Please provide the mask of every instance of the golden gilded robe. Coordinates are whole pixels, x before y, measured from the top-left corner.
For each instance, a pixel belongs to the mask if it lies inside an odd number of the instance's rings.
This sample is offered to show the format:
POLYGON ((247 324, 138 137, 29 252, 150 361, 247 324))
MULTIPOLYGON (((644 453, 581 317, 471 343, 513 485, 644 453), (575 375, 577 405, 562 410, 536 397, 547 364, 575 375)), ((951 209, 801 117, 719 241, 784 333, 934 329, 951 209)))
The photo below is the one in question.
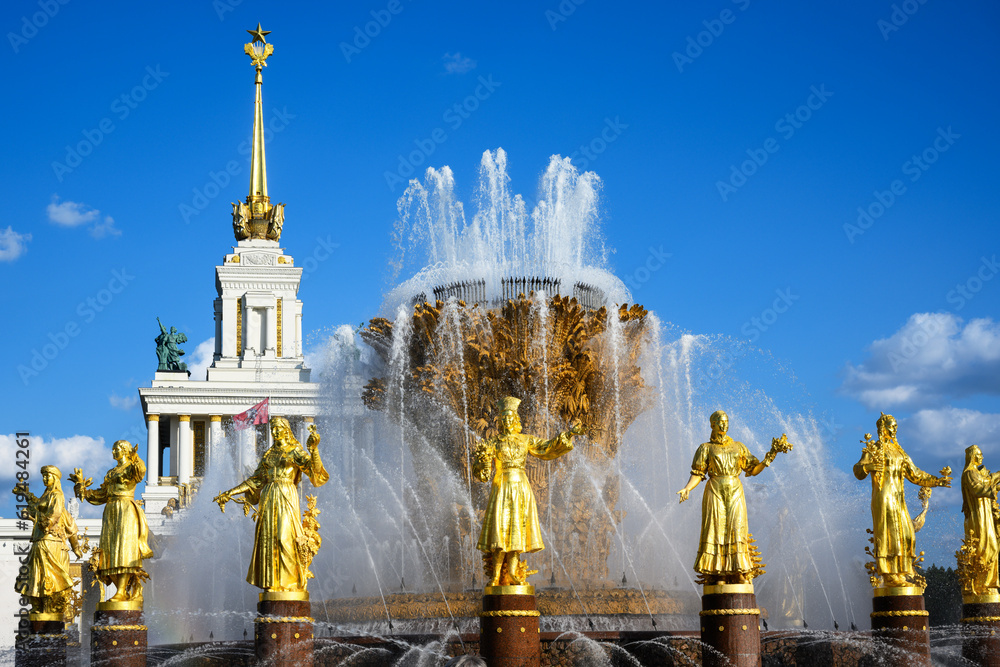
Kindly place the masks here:
POLYGON ((47 489, 34 505, 29 504, 28 513, 34 524, 27 562, 28 574, 26 579, 15 583, 15 590, 22 595, 41 598, 51 596, 74 586, 69 573, 69 549, 66 544, 67 539, 77 534, 77 527, 74 519, 65 509, 64 494, 60 488, 47 489))
POLYGON ((708 477, 703 496, 701 534, 694 570, 704 574, 722 574, 749 573, 753 567, 751 563, 746 501, 739 473, 752 471, 760 463, 742 443, 726 436, 721 443, 711 442, 703 443, 696 452, 692 464, 691 474, 703 478, 708 477))
POLYGON ((299 558, 297 548, 298 538, 304 537, 297 486, 304 471, 314 486, 320 486, 328 481, 329 476, 318 456, 313 457, 296 443, 292 446, 277 442, 264 453, 253 475, 244 483, 250 488, 246 495, 253 503, 258 505, 253 552, 246 579, 252 585, 266 590, 305 591, 307 581, 306 568, 299 558))
POLYGON ((552 460, 573 450, 572 437, 567 431, 550 440, 520 433, 499 436, 482 441, 477 445, 476 460, 473 474, 482 481, 488 481, 490 463, 496 466, 477 549, 487 553, 496 551, 530 553, 544 549, 535 498, 525 469, 528 454, 544 460, 552 460))
POLYGON ((996 492, 988 476, 975 467, 967 467, 962 474, 962 488, 965 538, 977 538, 976 558, 985 565, 987 574, 985 580, 976 582, 976 587, 979 591, 1000 586, 1000 573, 998 573, 998 559, 1000 559, 1000 547, 998 543, 997 528, 993 514, 992 505, 996 492))
POLYGON ((146 467, 142 461, 137 458, 131 461, 126 460, 108 471, 102 484, 97 490, 87 490, 82 498, 94 505, 105 504, 99 546, 101 553, 97 575, 102 578, 120 574, 138 574, 144 572, 142 560, 151 558, 153 554, 148 544, 149 530, 143 509, 134 498, 136 485, 145 477, 146 467))
MULTIPOLYGON (((917 468, 909 457, 898 444, 891 442, 882 446, 885 468, 882 473, 872 473, 872 487, 871 510, 873 522, 873 553, 878 574, 913 574, 913 561, 915 557, 915 529, 906 505, 904 480, 923 486, 935 486, 938 478, 917 468)), ((874 460, 867 449, 854 467, 855 476, 862 480, 866 474, 863 467, 874 460)))

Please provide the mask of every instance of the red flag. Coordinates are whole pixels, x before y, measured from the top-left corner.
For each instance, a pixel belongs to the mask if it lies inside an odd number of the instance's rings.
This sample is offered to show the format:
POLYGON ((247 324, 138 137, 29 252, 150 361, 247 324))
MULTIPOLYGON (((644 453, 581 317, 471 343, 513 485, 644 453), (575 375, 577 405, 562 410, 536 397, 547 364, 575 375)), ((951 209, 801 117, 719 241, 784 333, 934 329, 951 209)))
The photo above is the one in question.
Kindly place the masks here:
POLYGON ((243 430, 251 426, 268 423, 269 419, 269 398, 266 398, 246 411, 232 417, 235 430, 243 430))

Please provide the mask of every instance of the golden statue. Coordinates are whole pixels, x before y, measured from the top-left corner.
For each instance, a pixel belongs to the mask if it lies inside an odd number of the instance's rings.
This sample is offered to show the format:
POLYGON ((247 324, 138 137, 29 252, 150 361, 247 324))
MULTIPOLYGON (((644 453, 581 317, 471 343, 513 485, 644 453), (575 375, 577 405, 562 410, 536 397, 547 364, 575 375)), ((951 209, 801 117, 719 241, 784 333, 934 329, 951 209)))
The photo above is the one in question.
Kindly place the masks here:
POLYGON ((521 425, 517 410, 521 399, 506 397, 498 401, 500 435, 479 441, 476 446, 473 474, 481 482, 490 482, 491 469, 495 467, 490 494, 477 547, 483 553, 489 579, 488 586, 513 585, 524 585, 527 577, 536 571, 528 571, 519 554, 536 552, 544 549, 536 503, 525 469, 528 453, 543 460, 553 460, 573 450, 573 436, 584 432, 579 424, 549 440, 521 433, 521 425))
POLYGON ((690 493, 707 475, 708 479, 703 497, 701 535, 694 569, 703 575, 698 582, 705 584, 746 584, 764 571, 752 536, 748 531, 747 507, 742 484, 738 474, 743 471, 748 477, 758 475, 771 464, 779 452, 789 452, 793 446, 784 436, 772 439, 772 447, 761 462, 743 444, 727 436, 729 421, 726 412, 719 410, 710 415, 711 434, 710 441, 700 445, 695 454, 689 480, 684 488, 677 492, 681 503, 688 499, 690 493))
POLYGON ((897 441, 897 423, 893 416, 882 413, 876 423, 878 438, 874 441, 868 433, 862 442, 865 446, 860 460, 853 468, 856 478, 862 480, 870 474, 872 479, 872 492, 871 507, 873 526, 871 541, 874 547, 870 552, 874 560, 872 575, 873 586, 891 588, 910 586, 922 586, 922 579, 918 579, 914 569, 916 529, 906 506, 904 479, 926 488, 940 486, 951 487, 950 469, 945 468, 939 478, 916 467, 897 441))
MULTIPOLYGON (((233 501, 242 504, 246 516, 256 504, 253 517, 256 522, 253 552, 246 579, 248 583, 266 591, 304 592, 310 574, 308 568, 311 557, 318 548, 318 542, 304 530, 300 512, 298 484, 304 472, 316 488, 330 480, 317 450, 320 439, 315 424, 310 424, 306 452, 293 435, 287 418, 275 417, 270 421, 273 444, 263 455, 253 475, 233 488, 220 494, 213 499, 224 513, 226 504, 234 495, 244 494, 243 498, 233 501)), ((308 515, 311 524, 318 511, 308 515)))
POLYGON ((105 504, 98 550, 96 556, 98 580, 105 585, 113 583, 117 588, 110 602, 132 602, 135 608, 142 608, 142 581, 149 578, 141 562, 153 555, 148 543, 149 531, 144 512, 134 497, 136 485, 145 477, 146 467, 138 455, 138 444, 133 448, 127 440, 118 440, 113 445, 112 454, 118 464, 108 471, 101 486, 95 490, 89 489, 93 478, 85 478, 79 467, 67 478, 75 483, 74 491, 77 497, 94 505, 105 504))
POLYGON ((959 578, 965 596, 997 595, 1000 584, 998 572, 998 557, 1000 553, 998 542, 998 530, 1000 522, 1000 509, 997 502, 998 487, 1000 483, 1000 472, 991 473, 983 467, 983 454, 978 446, 972 445, 966 449, 966 462, 961 479, 965 535, 962 549, 956 553, 959 564, 959 578))
POLYGON ((57 467, 48 465, 41 467, 41 475, 46 489, 40 498, 31 493, 26 482, 20 482, 13 489, 13 493, 24 498, 27 516, 34 524, 27 561, 27 577, 16 580, 15 591, 29 599, 33 614, 58 614, 60 618, 69 600, 74 583, 69 572, 68 540, 77 558, 82 557, 81 547, 78 543, 77 526, 72 516, 66 511, 64 495, 61 486, 61 473, 57 467))

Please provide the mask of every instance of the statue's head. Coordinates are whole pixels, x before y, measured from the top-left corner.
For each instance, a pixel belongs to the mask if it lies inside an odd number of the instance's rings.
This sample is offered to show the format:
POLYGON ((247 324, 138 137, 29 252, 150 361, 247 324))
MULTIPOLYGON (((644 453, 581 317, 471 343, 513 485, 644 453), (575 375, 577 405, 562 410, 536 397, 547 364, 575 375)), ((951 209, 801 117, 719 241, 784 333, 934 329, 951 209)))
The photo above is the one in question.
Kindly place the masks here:
POLYGON ((287 418, 283 417, 271 417, 271 432, 275 444, 280 443, 288 443, 294 437, 292 431, 290 424, 287 418))
POLYGON ((131 444, 126 440, 118 440, 113 445, 112 450, 112 454, 116 461, 121 462, 131 450, 131 444))
POLYGON ((43 482, 47 488, 60 488, 61 472, 55 465, 45 465, 40 470, 43 482))
POLYGON ((172 334, 176 334, 177 332, 177 328, 172 326, 170 330, 172 334))
POLYGON ((729 421, 728 416, 723 410, 718 410, 710 415, 710 423, 713 435, 723 435, 727 434, 729 421))
POLYGON ((521 400, 514 397, 504 397, 498 401, 498 411, 500 424, 502 433, 506 434, 513 433, 520 433, 522 428, 518 414, 518 408, 521 400))
POLYGON ((982 464, 983 456, 980 448, 976 445, 971 445, 965 449, 966 456, 966 460, 965 464, 967 468, 971 466, 977 466, 982 464))
POLYGON ((897 422, 893 416, 882 413, 881 414, 876 423, 877 430, 880 440, 884 437, 890 440, 895 440, 897 432, 897 422))

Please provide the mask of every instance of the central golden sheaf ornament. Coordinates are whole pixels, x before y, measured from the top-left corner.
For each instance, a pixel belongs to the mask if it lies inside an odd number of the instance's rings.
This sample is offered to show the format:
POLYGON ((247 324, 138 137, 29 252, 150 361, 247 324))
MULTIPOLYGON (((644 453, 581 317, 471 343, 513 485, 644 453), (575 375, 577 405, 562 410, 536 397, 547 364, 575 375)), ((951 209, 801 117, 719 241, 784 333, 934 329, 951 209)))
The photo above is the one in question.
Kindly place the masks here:
MULTIPOLYGON (((529 458, 524 469, 544 514, 543 522, 554 527, 551 540, 554 551, 574 564, 573 578, 598 582, 608 581, 607 563, 621 513, 617 507, 621 482, 612 465, 622 436, 649 402, 651 393, 641 377, 638 361, 648 336, 647 311, 639 305, 622 306, 616 310, 584 308, 576 299, 557 295, 542 299, 524 293, 493 308, 456 301, 415 304, 404 354, 405 369, 392 379, 373 378, 362 393, 367 407, 385 411, 415 433, 411 441, 419 487, 433 493, 442 473, 429 462, 440 461, 472 490, 474 515, 486 509, 488 490, 473 484, 474 441, 498 436, 499 401, 505 397, 520 398, 518 410, 525 432, 551 433, 578 422, 588 434, 574 457, 600 477, 583 490, 569 482, 575 464, 529 458), (443 410, 443 419, 432 414, 443 410)), ((437 507, 447 531, 453 580, 467 584, 482 577, 482 565, 475 553, 481 517, 470 516, 467 506, 437 507)), ((360 335, 391 368, 395 338, 397 334, 391 321, 374 317, 360 335)), ((562 581, 568 574, 558 569, 543 575, 562 581)))

